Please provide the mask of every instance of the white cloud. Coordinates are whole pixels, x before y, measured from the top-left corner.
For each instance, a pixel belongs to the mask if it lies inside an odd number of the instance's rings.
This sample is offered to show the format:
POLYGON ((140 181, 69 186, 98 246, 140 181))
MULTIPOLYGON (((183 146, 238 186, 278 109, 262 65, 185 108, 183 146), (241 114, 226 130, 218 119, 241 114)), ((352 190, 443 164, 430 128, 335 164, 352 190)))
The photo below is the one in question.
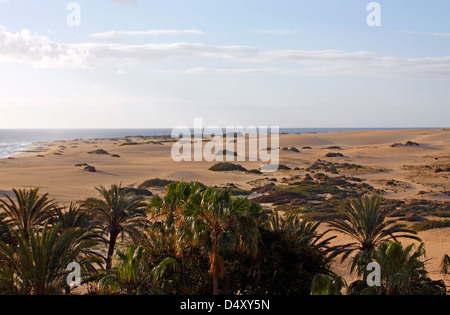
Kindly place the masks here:
POLYGON ((52 42, 48 37, 33 33, 26 29, 18 33, 14 33, 8 32, 6 28, 0 25, 0 61, 9 62, 14 62, 30 64, 35 67, 50 68, 56 68, 60 67, 69 68, 89 67, 95 64, 94 60, 95 58, 91 53, 89 45, 69 45, 52 42))
POLYGON ((432 36, 439 37, 450 37, 450 33, 440 32, 423 32, 407 31, 401 30, 396 32, 400 33, 418 35, 432 36))
POLYGON ((202 64, 205 57, 234 63, 231 68, 226 70, 201 68, 186 70, 191 73, 217 73, 238 74, 257 73, 301 75, 333 75, 394 76, 430 78, 450 78, 450 56, 426 58, 404 58, 380 55, 366 51, 347 52, 335 50, 267 50, 263 51, 249 46, 222 46, 183 42, 166 44, 156 44, 152 43, 137 45, 113 43, 95 43, 67 44, 52 42, 48 37, 25 30, 18 33, 11 33, 4 27, 0 25, 0 61, 30 64, 38 68, 85 68, 94 67, 109 61, 130 62, 156 62, 164 59, 184 57, 202 64), (235 63, 245 64, 244 68, 236 67, 235 63), (260 64, 264 67, 261 71, 260 64))
POLYGON ((137 0, 112 0, 112 1, 117 3, 124 4, 132 6, 137 7, 139 3, 137 0))
POLYGON ((95 33, 88 35, 91 37, 97 39, 108 40, 112 40, 116 41, 121 39, 125 36, 167 36, 165 35, 175 36, 188 34, 189 35, 202 35, 206 34, 203 31, 192 29, 188 30, 157 30, 135 31, 112 31, 95 33))
POLYGON ((282 29, 270 30, 264 29, 260 29, 258 30, 253 30, 253 32, 266 35, 291 35, 295 33, 295 30, 287 29, 282 29))

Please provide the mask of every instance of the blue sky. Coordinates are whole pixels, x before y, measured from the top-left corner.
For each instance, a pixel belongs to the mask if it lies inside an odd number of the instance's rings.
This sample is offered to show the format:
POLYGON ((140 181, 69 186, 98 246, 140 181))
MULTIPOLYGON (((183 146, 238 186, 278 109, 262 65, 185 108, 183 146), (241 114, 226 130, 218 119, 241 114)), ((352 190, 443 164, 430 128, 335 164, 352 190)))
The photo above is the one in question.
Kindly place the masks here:
POLYGON ((181 125, 191 126, 197 116, 207 125, 273 125, 284 127, 449 127, 450 118, 450 18, 450 0, 420 1, 377 1, 381 6, 381 27, 370 27, 366 24, 368 0, 318 0, 312 1, 290 0, 176 0, 154 1, 132 0, 79 0, 81 26, 69 26, 66 21, 68 1, 40 0, 0 0, 0 112, 3 128, 169 128, 181 125))

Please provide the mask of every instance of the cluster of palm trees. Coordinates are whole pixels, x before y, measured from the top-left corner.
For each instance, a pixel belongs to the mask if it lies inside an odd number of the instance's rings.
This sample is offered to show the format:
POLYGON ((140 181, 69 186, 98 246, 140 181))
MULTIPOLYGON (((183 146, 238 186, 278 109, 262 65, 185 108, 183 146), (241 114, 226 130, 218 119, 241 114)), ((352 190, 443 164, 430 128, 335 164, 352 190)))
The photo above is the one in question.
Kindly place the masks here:
MULTIPOLYGON (((206 188, 197 183, 176 182, 166 186, 164 195, 145 199, 117 185, 96 187, 99 197, 88 199, 78 205, 72 204, 67 208, 61 207, 46 194, 39 196, 39 189, 13 190, 14 198, 7 196, 0 200, 0 294, 19 294, 36 295, 70 293, 73 289, 67 280, 69 263, 77 263, 80 267, 81 284, 89 288, 89 293, 104 294, 219 294, 224 292, 220 286, 233 281, 233 272, 256 283, 255 290, 271 293, 270 289, 259 288, 264 279, 275 279, 285 272, 289 278, 289 270, 281 270, 282 262, 270 257, 271 250, 285 253, 287 258, 297 261, 312 256, 321 268, 307 268, 308 261, 300 262, 295 268, 298 275, 307 281, 310 294, 341 294, 346 287, 349 294, 426 294, 445 293, 445 284, 430 280, 425 269, 423 243, 415 251, 412 245, 405 248, 398 242, 399 238, 420 239, 404 226, 386 218, 388 210, 381 207, 379 199, 371 197, 353 200, 343 219, 329 222, 330 231, 319 232, 319 223, 306 221, 294 214, 269 213, 247 198, 235 197, 231 191, 206 188), (352 259, 352 270, 362 275, 363 279, 347 286, 344 280, 331 271, 331 262, 339 256, 343 260, 352 259), (380 263, 382 270, 382 285, 375 288, 369 287, 364 283, 365 268, 371 260, 380 263), (344 245, 331 245, 335 236, 327 237, 327 233, 332 230, 351 236, 356 242, 344 245)), ((449 257, 443 262, 443 271, 448 273, 449 257)), ((240 291, 247 284, 238 279, 240 291)))
MULTIPOLYGON (((343 219, 329 221, 331 230, 350 236, 355 241, 345 245, 341 248, 343 261, 351 256, 351 270, 362 276, 361 280, 356 281, 348 286, 341 277, 330 277, 319 274, 312 282, 312 294, 342 294, 343 289, 347 287, 347 293, 352 294, 423 295, 447 294, 444 280, 434 281, 429 278, 425 266, 426 256, 424 243, 420 243, 416 249, 414 243, 404 247, 399 240, 403 238, 415 240, 421 242, 415 231, 410 230, 403 224, 399 224, 396 219, 388 219, 388 209, 381 207, 381 199, 374 197, 363 197, 351 201, 343 219), (375 286, 368 286, 367 279, 369 275, 367 267, 372 262, 377 263, 380 268, 380 284, 375 286)), ((448 274, 448 255, 444 259, 442 273, 448 274)))

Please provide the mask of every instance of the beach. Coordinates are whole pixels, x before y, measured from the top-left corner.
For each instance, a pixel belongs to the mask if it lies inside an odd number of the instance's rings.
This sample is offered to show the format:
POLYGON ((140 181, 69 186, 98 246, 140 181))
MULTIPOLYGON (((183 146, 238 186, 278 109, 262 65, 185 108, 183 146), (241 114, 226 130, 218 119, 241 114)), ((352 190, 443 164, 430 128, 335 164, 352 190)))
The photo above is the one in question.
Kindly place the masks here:
MULTIPOLYGON (((109 186, 113 184, 136 188, 146 180, 156 178, 177 181, 197 181, 209 186, 225 187, 231 184, 240 189, 248 191, 270 182, 283 185, 309 174, 315 174, 306 169, 318 161, 361 166, 357 169, 341 169, 338 174, 358 178, 375 189, 384 191, 382 195, 385 199, 450 201, 450 172, 445 169, 450 167, 450 129, 412 129, 408 130, 383 130, 296 134, 280 134, 280 164, 287 166, 290 170, 281 170, 271 173, 256 174, 236 171, 226 172, 215 172, 207 170, 217 162, 175 162, 170 153, 175 140, 165 137, 136 137, 82 140, 70 140, 32 144, 32 148, 12 157, 0 160, 0 194, 12 195, 11 188, 29 188, 40 187, 41 193, 47 193, 60 204, 68 206, 72 202, 79 202, 90 197, 97 197, 96 186, 109 186), (95 172, 86 171, 85 166, 94 166, 95 172), (327 157, 327 153, 341 153, 334 157, 327 157)), ((443 256, 450 253, 450 227, 419 232, 427 251, 427 267, 432 278, 441 279, 442 275, 438 273, 443 256)), ((261 161, 236 162, 248 170, 261 168, 261 161)), ((344 266, 336 266, 337 272, 341 271, 348 280, 352 277, 344 266)), ((348 238, 339 235, 334 242, 339 243, 349 242, 348 238)), ((149 188, 153 194, 163 194, 163 188, 149 188)), ((320 228, 326 230, 326 223, 320 228)), ((336 175, 326 173, 331 177, 336 175)))

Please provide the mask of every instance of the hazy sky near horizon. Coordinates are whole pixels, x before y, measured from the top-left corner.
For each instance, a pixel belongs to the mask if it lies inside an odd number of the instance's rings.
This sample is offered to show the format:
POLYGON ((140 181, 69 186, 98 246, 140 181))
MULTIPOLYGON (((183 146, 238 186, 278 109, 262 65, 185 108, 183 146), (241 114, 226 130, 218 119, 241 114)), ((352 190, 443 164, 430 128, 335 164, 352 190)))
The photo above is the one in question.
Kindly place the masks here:
POLYGON ((0 128, 170 128, 180 125, 192 126, 195 118, 202 118, 204 126, 257 125, 306 128, 311 127, 450 127, 450 0, 421 1, 415 0, 377 1, 381 6, 381 26, 368 27, 367 22, 369 0, 154 0, 78 0, 80 26, 70 26, 66 18, 76 16, 77 10, 69 11, 67 7, 71 0, 0 0, 0 128))

